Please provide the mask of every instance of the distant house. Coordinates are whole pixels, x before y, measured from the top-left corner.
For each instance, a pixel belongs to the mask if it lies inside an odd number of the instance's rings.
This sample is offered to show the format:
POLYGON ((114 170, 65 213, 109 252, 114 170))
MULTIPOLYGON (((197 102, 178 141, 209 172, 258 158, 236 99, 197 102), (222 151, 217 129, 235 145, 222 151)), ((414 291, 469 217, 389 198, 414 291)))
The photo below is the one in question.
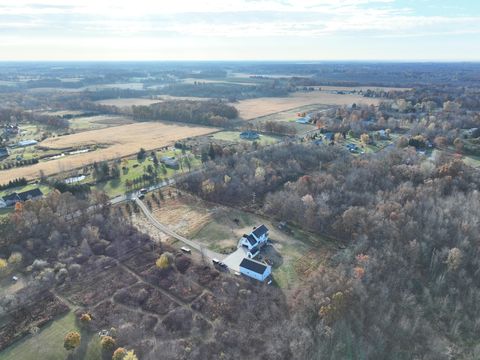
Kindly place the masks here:
POLYGON ((19 147, 25 147, 35 145, 38 143, 36 140, 24 140, 17 143, 18 148, 19 147))
POLYGON ((252 259, 244 258, 241 262, 239 267, 240 269, 240 273, 260 281, 264 281, 271 273, 271 266, 252 259))
POLYGON ((332 132, 326 132, 324 135, 326 140, 329 141, 334 141, 334 133, 332 132))
POLYGON ((387 131, 385 130, 380 130, 377 132, 379 139, 383 140, 387 140, 389 139, 389 135, 387 131))
POLYGON ((480 137, 480 128, 470 128, 472 129, 468 129, 466 132, 467 137, 476 138, 480 137))
POLYGON ((247 140, 256 140, 260 138, 260 135, 256 132, 248 130, 240 133, 240 138, 247 140))
POLYGON ((306 115, 306 116, 298 118, 296 121, 297 123, 304 124, 309 124, 311 119, 310 115, 306 115))
POLYGON ((5 147, 0 147, 0 159, 4 158, 9 156, 9 152, 7 148, 5 147))
POLYGON ((10 124, 4 126, 4 134, 7 135, 17 135, 19 133, 19 129, 18 125, 14 125, 10 124))
POLYGON ((3 201, 5 202, 6 206, 12 206, 16 204, 18 202, 24 202, 28 200, 33 200, 43 197, 43 192, 38 188, 34 189, 19 193, 14 192, 14 193, 7 195, 3 197, 3 201))
POLYGON ((20 201, 21 201, 17 193, 14 193, 7 195, 3 197, 3 200, 6 204, 6 206, 11 206, 20 201))
POLYGON ((178 160, 174 157, 163 156, 160 161, 162 163, 166 165, 164 166, 174 169, 179 169, 179 165, 178 160))
POLYGON ((260 227, 255 227, 253 231, 249 235, 245 234, 240 240, 239 245, 243 247, 247 250, 247 257, 252 258, 256 257, 259 253, 261 248, 267 243, 269 234, 268 228, 264 225, 258 226, 260 227))
POLYGON ((18 198, 19 197, 21 201, 33 200, 41 198, 44 194, 43 193, 39 188, 34 188, 36 189, 29 190, 18 194, 18 198))

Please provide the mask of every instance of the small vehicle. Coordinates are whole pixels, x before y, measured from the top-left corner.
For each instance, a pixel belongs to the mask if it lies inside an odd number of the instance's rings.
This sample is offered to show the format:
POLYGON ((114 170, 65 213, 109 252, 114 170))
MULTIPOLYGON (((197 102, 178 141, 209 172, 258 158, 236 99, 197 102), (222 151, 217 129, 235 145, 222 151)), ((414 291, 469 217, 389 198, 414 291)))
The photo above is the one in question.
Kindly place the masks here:
POLYGON ((269 279, 267 283, 269 285, 273 284, 272 283, 272 279, 269 279))
POLYGON ((141 193, 139 194, 146 194, 148 192, 147 189, 143 188, 142 189, 141 188, 139 192, 141 193))
POLYGON ((140 194, 138 197, 138 199, 142 200, 146 197, 145 196, 144 194, 140 194))
POLYGON ((17 276, 13 276, 12 279, 13 282, 17 282, 18 281, 18 277, 17 276))
POLYGON ((181 247, 181 251, 185 252, 183 253, 187 253, 190 254, 191 253, 191 249, 187 247, 183 246, 181 247))
POLYGON ((212 260, 212 261, 215 266, 218 266, 224 268, 228 267, 226 265, 226 264, 219 260, 215 258, 213 259, 212 260))

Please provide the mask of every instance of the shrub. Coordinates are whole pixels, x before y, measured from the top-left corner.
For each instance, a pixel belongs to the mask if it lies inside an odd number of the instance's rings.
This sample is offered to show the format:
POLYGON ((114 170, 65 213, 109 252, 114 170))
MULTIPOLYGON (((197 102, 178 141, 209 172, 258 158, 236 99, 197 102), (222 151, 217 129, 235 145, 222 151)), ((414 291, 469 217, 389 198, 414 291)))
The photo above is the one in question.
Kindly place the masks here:
POLYGON ((79 346, 81 341, 81 337, 79 333, 74 331, 72 331, 67 334, 64 339, 64 348, 67 350, 72 350, 79 346))
POLYGON ((114 349, 116 345, 116 341, 113 337, 109 336, 102 336, 101 341, 101 345, 104 350, 108 350, 110 351, 114 349))
POLYGON ((114 352, 112 358, 112 360, 123 360, 125 357, 127 353, 127 351, 125 348, 119 347, 114 352))
POLYGON ((135 355, 134 350, 129 350, 131 351, 127 351, 127 353, 123 359, 124 360, 138 360, 138 357, 135 355))
POLYGON ((6 272, 6 271, 8 267, 8 262, 4 259, 0 258, 0 272, 6 272))
POLYGON ((92 320, 92 318, 90 314, 86 313, 85 313, 81 315, 80 318, 81 323, 86 324, 90 323, 92 320))
POLYGON ((10 256, 8 260, 8 264, 9 263, 13 265, 17 265, 21 263, 23 259, 23 257, 21 253, 19 252, 13 252, 10 256))
POLYGON ((160 257, 156 262, 156 264, 157 268, 161 269, 165 269, 169 267, 170 263, 169 259, 166 253, 165 253, 160 256, 160 257))

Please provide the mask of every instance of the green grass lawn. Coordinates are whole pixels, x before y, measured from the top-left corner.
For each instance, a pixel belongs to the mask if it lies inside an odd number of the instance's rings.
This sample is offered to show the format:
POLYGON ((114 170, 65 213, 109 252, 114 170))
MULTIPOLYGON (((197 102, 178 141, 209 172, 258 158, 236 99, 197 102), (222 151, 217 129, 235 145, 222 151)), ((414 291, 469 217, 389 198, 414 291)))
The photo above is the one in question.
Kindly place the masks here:
MULTIPOLYGON (((125 170, 122 169, 119 179, 110 180, 106 182, 97 183, 94 187, 97 190, 105 192, 109 197, 113 197, 124 194, 128 191, 126 184, 127 180, 133 181, 135 179, 140 177, 145 173, 148 165, 155 166, 149 152, 147 157, 144 161, 139 161, 135 158, 120 162, 120 168, 125 167, 125 170)), ((171 178, 176 174, 189 171, 187 165, 182 165, 180 169, 176 170, 160 165, 157 170, 161 179, 171 178)), ((182 156, 182 151, 176 149, 166 151, 156 152, 157 156, 159 160, 164 156, 174 157, 178 158, 182 156)), ((191 156, 191 170, 195 169, 201 166, 201 160, 195 157, 191 156)), ((84 180, 84 182, 92 182, 93 178, 89 177, 84 180)), ((188 150, 185 154, 189 154, 188 150)))
POLYGON ((30 335, 15 343, 0 353, 0 360, 37 360, 41 359, 56 360, 73 359, 102 360, 101 349, 99 338, 96 334, 88 333, 79 329, 75 321, 75 316, 73 312, 69 313, 51 323, 43 328, 36 335, 30 335), (80 331, 82 337, 81 346, 69 357, 69 352, 63 348, 63 342, 64 336, 70 331, 80 331))
POLYGON ((5 217, 7 216, 13 212, 13 208, 4 208, 0 209, 0 219, 1 217, 5 217))
MULTIPOLYGON (((245 140, 240 138, 240 132, 232 131, 224 131, 216 133, 212 136, 214 139, 235 142, 242 142, 253 143, 253 141, 251 140, 245 140)), ((275 143, 279 141, 279 138, 274 136, 264 135, 260 135, 260 139, 256 140, 259 143, 263 145, 267 145, 275 143)))
POLYGON ((28 184, 28 185, 21 187, 17 187, 1 191, 0 192, 0 197, 16 192, 18 193, 34 189, 35 188, 40 188, 44 195, 49 194, 47 193, 51 192, 51 188, 45 185, 33 184, 28 184))

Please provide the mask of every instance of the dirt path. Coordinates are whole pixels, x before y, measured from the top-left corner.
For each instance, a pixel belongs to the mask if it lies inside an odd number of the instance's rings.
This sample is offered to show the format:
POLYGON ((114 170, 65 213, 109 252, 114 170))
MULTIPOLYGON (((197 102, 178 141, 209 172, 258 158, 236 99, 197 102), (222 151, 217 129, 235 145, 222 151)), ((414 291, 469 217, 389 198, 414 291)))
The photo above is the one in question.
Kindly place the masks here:
POLYGON ((152 214, 144 203, 140 199, 136 198, 135 200, 138 205, 152 225, 164 233, 184 243, 190 247, 198 251, 205 256, 211 259, 215 258, 219 260, 223 260, 226 256, 225 254, 221 254, 208 249, 204 247, 204 245, 198 243, 188 239, 176 233, 170 229, 166 226, 160 223, 152 214))

